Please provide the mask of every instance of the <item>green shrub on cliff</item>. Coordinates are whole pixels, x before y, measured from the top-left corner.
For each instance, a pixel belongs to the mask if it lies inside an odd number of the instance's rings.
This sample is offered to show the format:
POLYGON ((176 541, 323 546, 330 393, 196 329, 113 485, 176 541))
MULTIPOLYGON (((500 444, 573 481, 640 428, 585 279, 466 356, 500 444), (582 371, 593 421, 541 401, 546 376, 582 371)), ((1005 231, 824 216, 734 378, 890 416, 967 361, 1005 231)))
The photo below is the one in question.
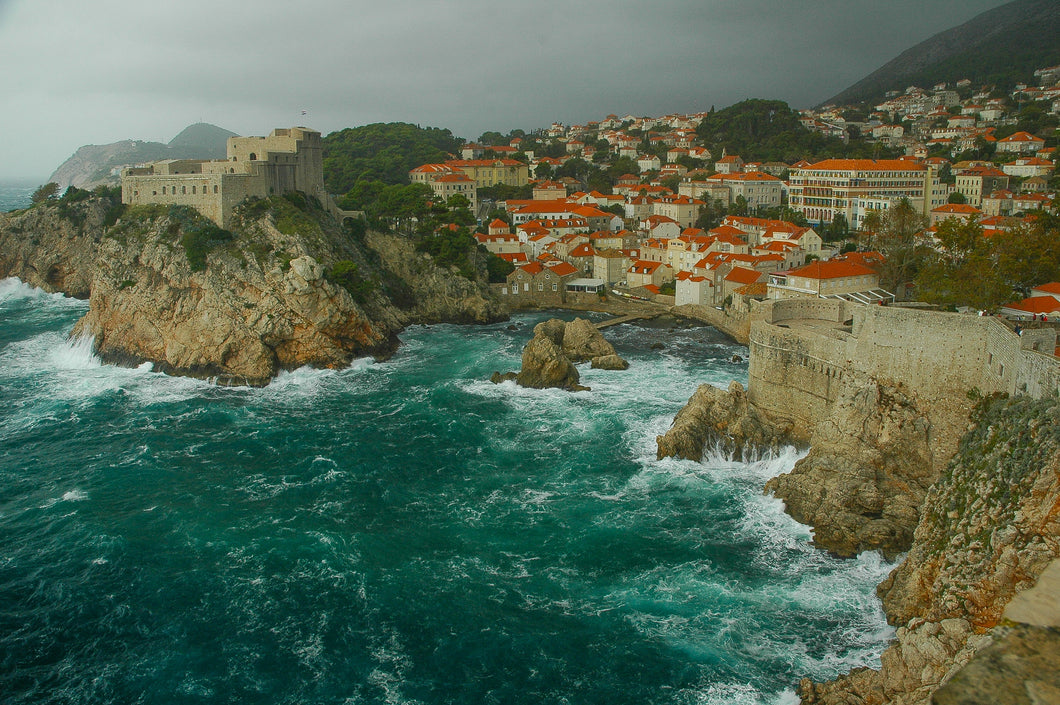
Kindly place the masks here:
POLYGON ((320 234, 319 215, 323 210, 318 200, 297 192, 289 192, 281 196, 271 196, 267 198, 249 198, 237 207, 236 214, 245 224, 270 214, 277 230, 286 235, 302 237, 320 234))
POLYGON ((362 275, 356 263, 348 260, 342 260, 335 263, 325 274, 327 280, 346 289, 354 300, 362 304, 366 302, 370 296, 377 288, 376 284, 362 275))
POLYGON ((455 268, 461 276, 473 281, 477 279, 478 271, 478 251, 477 244, 466 227, 458 227, 454 229, 444 229, 433 235, 425 238, 416 245, 416 250, 430 254, 438 266, 455 268))
POLYGON ((192 207, 175 205, 168 208, 167 215, 170 221, 170 232, 174 234, 181 233, 180 243, 184 249, 190 267, 193 272, 205 271, 207 254, 213 249, 234 239, 233 233, 218 226, 200 214, 192 207))

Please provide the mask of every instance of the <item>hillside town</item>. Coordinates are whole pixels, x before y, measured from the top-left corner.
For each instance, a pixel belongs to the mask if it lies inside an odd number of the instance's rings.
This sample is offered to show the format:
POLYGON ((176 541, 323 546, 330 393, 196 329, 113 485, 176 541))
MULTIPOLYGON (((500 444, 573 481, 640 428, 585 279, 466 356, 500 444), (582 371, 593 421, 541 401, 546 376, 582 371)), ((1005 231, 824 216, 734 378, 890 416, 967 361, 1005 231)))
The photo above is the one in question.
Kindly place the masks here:
MULTIPOLYGON (((458 158, 414 167, 409 180, 428 185, 442 201, 460 194, 480 217, 476 241, 515 267, 497 290, 512 307, 556 305, 591 293, 627 296, 678 305, 695 305, 746 310, 752 300, 813 296, 879 304, 894 302, 897 293, 881 286, 880 271, 886 255, 857 246, 857 238, 900 202, 924 219, 918 239, 939 248, 938 231, 948 220, 978 224, 984 238, 1032 224, 1040 213, 1057 211, 1056 143, 1054 126, 1060 111, 1060 69, 1059 65, 1034 72, 1040 85, 1018 85, 1010 96, 972 87, 968 80, 893 93, 870 112, 832 106, 800 112, 803 128, 846 142, 857 137, 890 156, 883 158, 826 158, 813 162, 757 162, 737 154, 711 154, 696 130, 709 113, 649 118, 616 114, 580 126, 555 123, 540 132, 485 144, 466 144, 458 158), (582 163, 630 166, 609 188, 599 189, 565 173, 565 164, 582 163), (479 191, 496 193, 498 185, 509 192, 529 191, 531 198, 482 198, 479 191), (1042 118, 1043 136, 1019 128, 1030 114, 1042 118)), ((1035 319, 1060 316, 1058 285, 1038 281, 1043 289, 1004 308, 1007 315, 1035 319)))

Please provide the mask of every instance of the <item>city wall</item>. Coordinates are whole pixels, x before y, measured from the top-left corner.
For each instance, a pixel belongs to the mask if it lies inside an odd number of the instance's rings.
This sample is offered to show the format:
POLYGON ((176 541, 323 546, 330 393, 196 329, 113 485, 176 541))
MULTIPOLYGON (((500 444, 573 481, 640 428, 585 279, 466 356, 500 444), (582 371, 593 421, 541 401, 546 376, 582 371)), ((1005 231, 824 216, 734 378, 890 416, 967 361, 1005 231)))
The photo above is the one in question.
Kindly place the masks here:
POLYGON ((853 392, 875 380, 888 385, 902 385, 923 402, 922 410, 942 432, 958 423, 971 404, 969 391, 987 394, 996 392, 1041 397, 1057 393, 1060 386, 1060 361, 1050 354, 1056 345, 1056 330, 1026 331, 1021 338, 996 318, 860 305, 839 300, 807 299, 762 302, 751 311, 749 397, 757 406, 773 416, 790 420, 798 436, 808 439, 814 424, 830 416, 843 391, 853 392))

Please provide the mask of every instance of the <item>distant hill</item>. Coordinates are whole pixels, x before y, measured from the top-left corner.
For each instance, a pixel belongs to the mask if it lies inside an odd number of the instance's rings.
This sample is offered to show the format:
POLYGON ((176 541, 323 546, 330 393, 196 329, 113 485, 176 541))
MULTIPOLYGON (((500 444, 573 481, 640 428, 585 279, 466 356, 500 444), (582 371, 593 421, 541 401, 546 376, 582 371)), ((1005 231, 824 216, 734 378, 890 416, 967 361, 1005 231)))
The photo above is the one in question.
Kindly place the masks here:
POLYGON ((967 77, 975 86, 990 84, 1007 91, 1018 82, 1034 83, 1034 69, 1060 64, 1060 3, 1055 0, 1016 0, 983 13, 962 25, 940 33, 909 49, 887 64, 824 103, 838 105, 881 101, 889 90, 902 90, 911 85, 928 88, 940 82, 954 83, 967 77))
POLYGON ((226 139, 237 134, 205 122, 188 126, 167 144, 134 140, 126 140, 104 145, 87 145, 80 148, 56 169, 49 179, 64 189, 68 187, 91 188, 100 184, 115 184, 119 180, 116 171, 124 166, 165 159, 217 159, 226 157, 226 139))

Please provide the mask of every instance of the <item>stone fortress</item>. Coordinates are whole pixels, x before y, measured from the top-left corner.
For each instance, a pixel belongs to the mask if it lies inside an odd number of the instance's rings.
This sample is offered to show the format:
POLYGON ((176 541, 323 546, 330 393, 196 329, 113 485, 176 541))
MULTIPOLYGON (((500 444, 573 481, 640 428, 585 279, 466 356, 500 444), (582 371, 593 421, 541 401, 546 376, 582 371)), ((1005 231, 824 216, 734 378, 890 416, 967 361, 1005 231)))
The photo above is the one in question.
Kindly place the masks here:
POLYGON ((1053 355, 1058 338, 1055 328, 1027 329, 1020 336, 996 317, 934 312, 899 307, 864 305, 838 299, 805 298, 761 302, 751 310, 749 344, 750 356, 748 396, 753 403, 774 417, 790 421, 794 435, 808 439, 815 424, 829 416, 844 390, 865 385, 868 380, 897 380, 926 403, 925 407, 935 423, 955 418, 952 412, 969 405, 968 392, 976 389, 980 394, 1003 393, 1041 398, 1058 394, 1060 387, 1060 360, 1053 355))
POLYGON ((268 137, 230 137, 227 143, 227 158, 223 160, 166 160, 124 169, 122 173, 122 202, 126 204, 174 204, 191 206, 223 228, 229 227, 235 207, 248 197, 262 198, 291 191, 298 191, 317 198, 326 207, 337 211, 324 189, 322 165, 322 143, 320 133, 303 127, 275 128, 268 137))

